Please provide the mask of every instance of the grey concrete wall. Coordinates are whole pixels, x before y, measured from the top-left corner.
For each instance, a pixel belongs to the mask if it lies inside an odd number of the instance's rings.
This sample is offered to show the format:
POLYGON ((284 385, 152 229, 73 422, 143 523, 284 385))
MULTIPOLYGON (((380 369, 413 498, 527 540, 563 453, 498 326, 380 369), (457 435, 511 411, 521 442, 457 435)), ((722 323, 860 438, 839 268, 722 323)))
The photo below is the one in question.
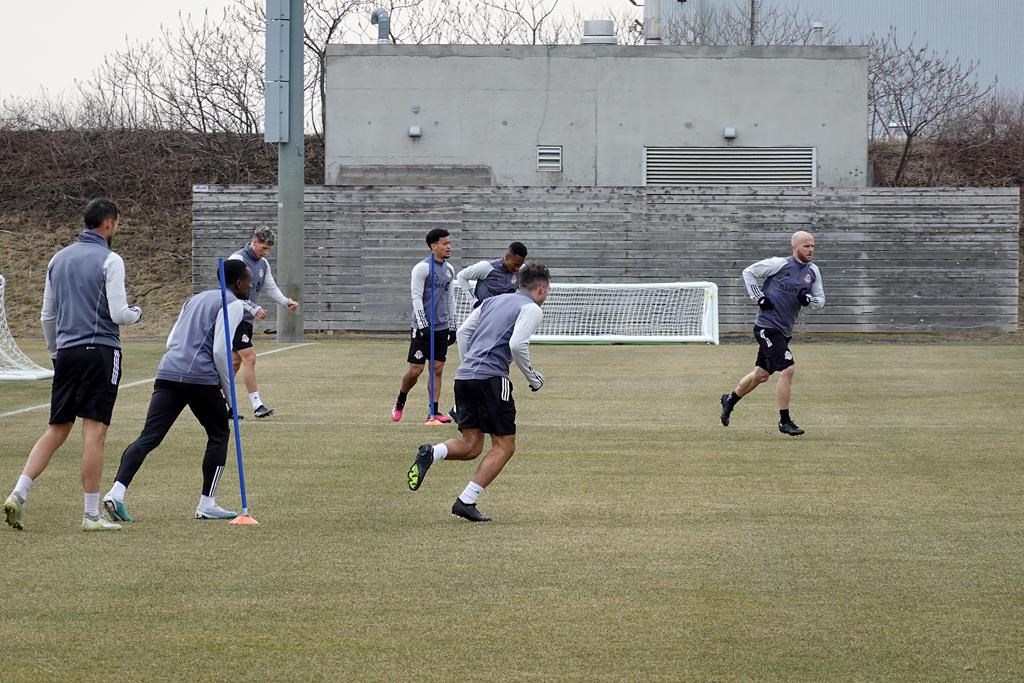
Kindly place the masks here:
MULTIPOLYGON (((328 47, 327 77, 326 183, 361 184, 360 168, 388 166, 428 169, 432 166, 490 168, 496 185, 557 186, 642 186, 644 146, 816 147, 819 187, 861 187, 866 184, 867 102, 866 47, 837 47, 437 46, 332 45, 328 47), (536 145, 563 145, 563 173, 537 172, 536 145), (735 127, 739 136, 729 144, 722 137, 725 126, 735 127), (420 139, 410 138, 406 132, 414 124, 423 130, 420 139)), ((422 184, 430 184, 431 173, 425 172, 422 184)))
MULTIPOLYGON (((829 304, 802 317, 801 330, 858 333, 903 331, 1016 330, 1018 322, 1019 192, 1006 189, 862 189, 636 188, 534 188, 495 186, 491 187, 307 187, 305 198, 305 318, 307 330, 403 331, 409 323, 409 271, 427 252, 423 236, 434 227, 447 228, 453 235, 453 264, 458 270, 480 259, 498 257, 513 239, 527 243, 531 258, 545 262, 559 282, 653 282, 710 280, 719 286, 721 331, 748 331, 756 311, 743 289, 740 271, 755 260, 788 253, 790 233, 803 228, 817 235, 816 255, 829 304)), ((193 194, 193 282, 196 289, 214 286, 216 258, 230 253, 246 242, 255 224, 275 221, 277 195, 274 187, 211 186, 193 194)))

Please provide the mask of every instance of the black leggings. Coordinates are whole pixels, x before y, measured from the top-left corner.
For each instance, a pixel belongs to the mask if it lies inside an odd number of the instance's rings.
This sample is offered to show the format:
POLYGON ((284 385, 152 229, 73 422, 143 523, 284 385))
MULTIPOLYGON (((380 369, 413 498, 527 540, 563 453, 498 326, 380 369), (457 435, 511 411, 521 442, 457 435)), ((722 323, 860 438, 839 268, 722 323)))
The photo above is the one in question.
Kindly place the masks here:
POLYGON ((225 463, 229 438, 228 415, 225 401, 218 386, 183 383, 156 379, 144 427, 139 437, 127 447, 122 456, 116 479, 126 487, 130 485, 135 475, 150 452, 158 447, 184 408, 188 406, 206 431, 208 439, 202 466, 203 480, 202 494, 213 497, 225 463))

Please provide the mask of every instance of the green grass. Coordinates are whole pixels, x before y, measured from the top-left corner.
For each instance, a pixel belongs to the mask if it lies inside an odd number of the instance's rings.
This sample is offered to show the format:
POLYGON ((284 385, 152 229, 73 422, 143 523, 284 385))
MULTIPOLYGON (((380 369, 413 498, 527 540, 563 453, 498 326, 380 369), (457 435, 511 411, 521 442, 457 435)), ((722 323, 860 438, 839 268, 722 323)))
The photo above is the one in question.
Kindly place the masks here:
MULTIPOLYGON (((387 417, 404 365, 405 344, 392 341, 323 342, 259 359, 261 393, 278 412, 270 420, 242 422, 251 509, 261 526, 247 529, 191 519, 200 483, 201 429, 187 412, 140 472, 127 499, 138 522, 120 533, 82 534, 77 431, 33 489, 24 533, 0 528, 0 676, 4 681, 99 680, 778 681, 1014 681, 1024 679, 1024 427, 1021 416, 1024 345, 798 344, 793 416, 809 433, 796 440, 775 428, 774 379, 738 405, 728 430, 718 423, 718 396, 753 365, 754 344, 668 347, 540 347, 533 354, 548 383, 534 395, 516 375, 520 431, 517 455, 479 503, 495 521, 478 526, 453 519, 447 509, 473 473, 472 463, 438 463, 416 494, 405 490, 405 473, 418 443, 453 434, 454 429, 422 426, 423 392, 417 387, 403 423, 392 425, 387 417)), ((47 418, 44 409, 0 419, 0 485, 5 496, 47 418)), ((122 389, 108 441, 105 482, 113 475, 121 451, 140 430, 149 396, 147 384, 122 389)), ((49 400, 47 383, 0 384, 0 413, 49 400)), ((163 347, 155 342, 127 346, 125 383, 151 376, 163 347)), ((234 467, 221 483, 220 502, 238 505, 234 467)))

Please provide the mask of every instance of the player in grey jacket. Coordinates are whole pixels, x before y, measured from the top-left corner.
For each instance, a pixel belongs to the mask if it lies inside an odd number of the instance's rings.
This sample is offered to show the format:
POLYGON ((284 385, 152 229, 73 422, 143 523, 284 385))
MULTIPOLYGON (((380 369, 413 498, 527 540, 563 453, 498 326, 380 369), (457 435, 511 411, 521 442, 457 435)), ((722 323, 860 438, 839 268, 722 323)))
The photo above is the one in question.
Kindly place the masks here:
POLYGON ((777 390, 780 417, 778 427, 780 432, 792 436, 803 435, 805 431, 794 423, 789 412, 793 377, 795 373, 795 361, 789 347, 795 322, 802 307, 821 309, 825 304, 825 294, 819 269, 813 262, 815 239, 809 232, 797 231, 791 237, 792 256, 788 257, 775 257, 756 262, 743 270, 743 279, 748 295, 760 307, 754 325, 754 335, 759 347, 754 369, 742 378, 732 394, 722 394, 720 418, 723 426, 729 426, 732 410, 741 398, 766 381, 775 372, 780 372, 777 390))
POLYGON ((249 298, 251 279, 249 269, 240 260, 227 260, 224 264, 229 327, 225 329, 220 288, 200 292, 185 302, 167 340, 166 351, 159 364, 144 427, 140 435, 123 453, 114 484, 103 500, 104 508, 113 521, 134 522, 124 505, 126 490, 149 453, 158 447, 183 410, 187 406, 207 432, 207 444, 202 464, 203 485, 195 513, 195 519, 232 519, 238 514, 220 507, 215 500, 216 489, 225 464, 229 438, 228 419, 225 396, 229 395, 231 367, 227 361, 226 335, 233 336, 243 317, 243 301, 249 298))
POLYGON ((449 231, 435 227, 424 237, 431 254, 417 263, 411 271, 410 290, 412 307, 410 344, 407 356, 408 367, 401 380, 400 389, 391 413, 392 421, 397 422, 402 419, 408 394, 416 384, 432 354, 434 383, 427 424, 446 424, 453 421, 450 417, 439 412, 438 404, 448 346, 455 342, 455 328, 454 269, 448 261, 452 249, 449 231), (434 335, 429 334, 432 326, 434 335))
POLYGON ((294 312, 298 307, 298 303, 284 295, 276 283, 267 257, 276 243, 276 233, 268 226, 259 226, 255 230, 250 243, 231 255, 230 259, 243 261, 249 269, 252 281, 250 298, 243 302, 245 313, 233 340, 233 369, 236 373, 241 366, 241 376, 256 418, 269 417, 275 410, 264 405, 258 391, 256 376, 256 354, 253 343, 254 320, 265 320, 268 316, 267 310, 255 303, 263 290, 277 303, 294 312))
POLYGON ((54 364, 49 425, 30 452, 19 480, 4 505, 6 522, 15 529, 23 529, 22 516, 33 481, 44 471, 53 455, 69 436, 77 416, 83 418, 84 442, 81 461, 81 477, 84 493, 83 531, 120 530, 119 525, 108 522, 99 513, 99 492, 105 440, 117 394, 121 373, 121 352, 119 325, 131 325, 141 321, 142 310, 128 305, 125 289, 125 268, 121 257, 110 250, 110 242, 118 230, 120 213, 116 204, 108 199, 93 199, 84 211, 85 228, 77 242, 59 251, 51 260, 47 268, 41 319, 46 345, 54 364))
POLYGON ((513 242, 509 246, 504 256, 495 259, 480 261, 459 271, 456 277, 456 284, 466 292, 474 301, 473 308, 477 307, 486 299, 499 294, 514 293, 518 288, 518 273, 522 266, 528 253, 526 246, 519 242, 513 242))
POLYGON ((458 342, 462 361, 455 377, 455 394, 460 438, 433 445, 421 444, 406 477, 410 490, 417 490, 431 465, 438 460, 473 460, 482 452, 485 434, 491 434, 491 447, 479 465, 472 479, 452 505, 452 514, 474 522, 483 522, 491 520, 476 509, 476 502, 487 486, 495 479, 515 452, 516 412, 509 370, 513 361, 525 377, 532 391, 537 391, 544 385, 544 377, 533 368, 529 351, 529 340, 543 319, 541 307, 549 294, 550 273, 542 263, 532 262, 520 270, 520 288, 516 293, 499 295, 485 300, 458 329, 458 342))

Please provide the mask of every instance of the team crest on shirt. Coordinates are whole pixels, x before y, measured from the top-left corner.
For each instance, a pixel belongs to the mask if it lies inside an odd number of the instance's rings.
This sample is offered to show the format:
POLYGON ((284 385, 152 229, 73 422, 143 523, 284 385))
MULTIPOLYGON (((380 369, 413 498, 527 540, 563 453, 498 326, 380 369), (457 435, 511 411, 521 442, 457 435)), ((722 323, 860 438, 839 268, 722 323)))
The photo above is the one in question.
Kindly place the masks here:
POLYGON ((259 275, 260 278, 263 278, 265 275, 265 270, 264 268, 260 268, 259 275))
POLYGON ((803 279, 804 279, 805 283, 810 284, 812 281, 812 276, 809 272, 804 275, 803 279))

